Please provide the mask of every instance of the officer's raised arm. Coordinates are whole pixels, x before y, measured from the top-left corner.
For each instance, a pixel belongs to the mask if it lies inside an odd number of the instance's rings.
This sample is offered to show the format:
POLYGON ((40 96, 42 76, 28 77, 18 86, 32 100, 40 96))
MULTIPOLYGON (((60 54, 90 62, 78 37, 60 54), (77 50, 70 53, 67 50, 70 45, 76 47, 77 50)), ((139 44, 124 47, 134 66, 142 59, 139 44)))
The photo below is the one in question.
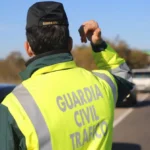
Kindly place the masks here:
POLYGON ((98 24, 98 23, 93 20, 83 23, 79 30, 79 31, 81 38, 81 42, 86 43, 88 39, 91 43, 92 48, 93 52, 93 56, 96 64, 100 71, 101 70, 106 70, 110 72, 114 77, 116 81, 118 87, 118 91, 119 95, 118 96, 118 100, 122 100, 128 95, 130 90, 133 88, 133 84, 131 83, 132 79, 131 73, 130 70, 125 61, 123 58, 119 57, 118 53, 108 44, 102 39, 101 34, 101 30, 98 24))

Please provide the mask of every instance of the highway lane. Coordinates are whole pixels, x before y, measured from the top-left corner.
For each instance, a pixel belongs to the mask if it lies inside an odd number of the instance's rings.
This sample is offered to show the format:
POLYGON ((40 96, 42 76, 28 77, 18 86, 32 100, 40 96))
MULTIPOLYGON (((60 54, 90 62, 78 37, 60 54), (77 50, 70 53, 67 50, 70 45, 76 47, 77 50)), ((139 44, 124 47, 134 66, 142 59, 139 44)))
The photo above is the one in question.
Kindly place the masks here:
POLYGON ((117 108, 115 112, 114 132, 113 141, 113 150, 150 150, 150 94, 148 93, 144 94, 138 94, 138 104, 133 108, 117 108))

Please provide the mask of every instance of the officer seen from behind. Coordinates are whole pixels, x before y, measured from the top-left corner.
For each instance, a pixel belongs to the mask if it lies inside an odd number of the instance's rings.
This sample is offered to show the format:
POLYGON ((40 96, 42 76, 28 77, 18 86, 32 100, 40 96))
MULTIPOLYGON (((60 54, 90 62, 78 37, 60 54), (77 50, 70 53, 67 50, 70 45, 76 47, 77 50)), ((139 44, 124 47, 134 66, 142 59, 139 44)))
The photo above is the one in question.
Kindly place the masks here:
POLYGON ((96 64, 99 69, 91 71, 91 72, 76 66, 76 65, 71 54, 72 44, 73 43, 69 33, 69 24, 63 5, 57 2, 50 2, 40 2, 36 3, 30 7, 27 16, 26 34, 27 38, 27 42, 25 42, 25 48, 28 55, 32 57, 26 65, 26 69, 20 75, 23 81, 20 85, 15 88, 14 91, 5 98, 0 107, 0 149, 3 150, 72 150, 111 150, 112 144, 112 135, 113 129, 114 111, 117 100, 124 99, 132 88, 130 73, 130 71, 124 59, 120 58, 116 52, 105 42, 101 39, 101 31, 98 24, 94 21, 88 21, 82 24, 79 30, 82 42, 90 41, 93 51, 93 56, 96 64))

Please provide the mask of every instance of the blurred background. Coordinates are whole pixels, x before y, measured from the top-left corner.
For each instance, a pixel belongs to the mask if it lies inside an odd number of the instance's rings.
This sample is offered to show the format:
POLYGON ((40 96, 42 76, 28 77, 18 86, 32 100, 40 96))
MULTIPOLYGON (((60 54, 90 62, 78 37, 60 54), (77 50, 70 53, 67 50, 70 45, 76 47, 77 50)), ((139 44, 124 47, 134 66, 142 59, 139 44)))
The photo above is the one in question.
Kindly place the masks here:
MULTIPOLYGON (((150 122, 150 82, 150 28, 149 30, 150 22, 150 0, 128 0, 124 1, 116 0, 111 1, 107 0, 91 0, 93 1, 81 0, 72 1, 64 0, 56 0, 63 3, 69 18, 71 35, 74 41, 74 45, 72 53, 78 66, 91 70, 97 68, 91 54, 91 47, 89 43, 85 45, 81 44, 78 29, 84 21, 92 20, 96 20, 99 24, 102 30, 102 35, 105 40, 117 51, 120 56, 124 58, 131 69, 133 77, 133 83, 135 83, 135 88, 131 91, 130 96, 123 101, 123 103, 117 104, 117 107, 115 111, 114 134, 113 141, 114 141, 113 150, 150 150, 150 132, 149 128, 150 122)), ((19 75, 19 72, 25 69, 25 62, 29 59, 26 54, 24 48, 24 42, 26 39, 25 33, 26 17, 27 11, 30 6, 38 0, 28 0, 24 1, 12 0, 14 1, 6 0, 2 0, 0 7, 0 84, 0 89, 1 101, 5 96, 4 88, 9 89, 6 93, 11 91, 13 87, 21 82, 19 75)))

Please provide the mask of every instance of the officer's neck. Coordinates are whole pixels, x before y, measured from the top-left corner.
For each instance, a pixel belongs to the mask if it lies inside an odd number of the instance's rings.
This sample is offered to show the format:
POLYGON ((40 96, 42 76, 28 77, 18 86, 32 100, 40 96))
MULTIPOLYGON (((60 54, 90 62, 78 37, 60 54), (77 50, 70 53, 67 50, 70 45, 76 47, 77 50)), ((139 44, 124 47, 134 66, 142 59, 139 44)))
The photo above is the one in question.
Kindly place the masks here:
POLYGON ((65 50, 59 50, 55 51, 56 50, 52 51, 51 51, 44 53, 36 55, 27 61, 25 65, 27 66, 36 60, 41 58, 44 57, 54 55, 56 54, 67 53, 71 55, 71 54, 68 50, 68 52, 65 50))

